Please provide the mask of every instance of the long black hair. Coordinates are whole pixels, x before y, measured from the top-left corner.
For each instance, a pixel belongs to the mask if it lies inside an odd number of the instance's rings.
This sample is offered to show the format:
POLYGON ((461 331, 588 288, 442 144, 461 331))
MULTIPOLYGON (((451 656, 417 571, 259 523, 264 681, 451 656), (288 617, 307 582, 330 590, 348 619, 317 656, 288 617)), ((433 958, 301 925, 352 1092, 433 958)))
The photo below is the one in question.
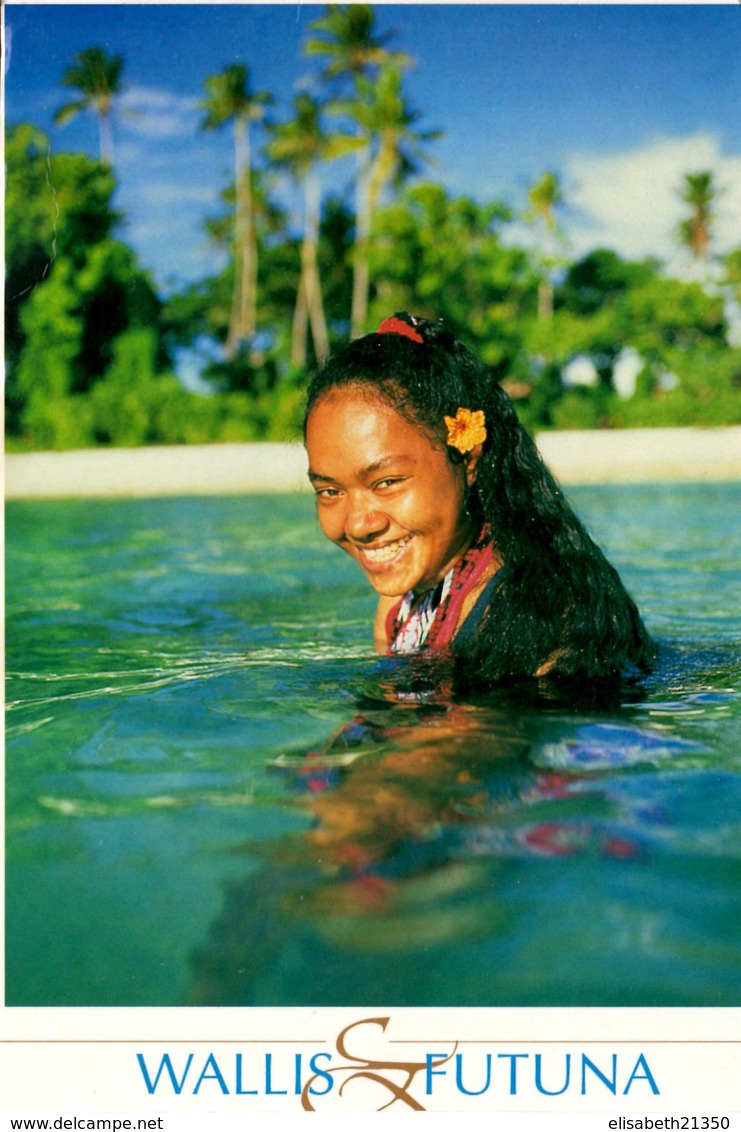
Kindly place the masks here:
POLYGON ((440 444, 453 464, 463 457, 446 443, 445 414, 454 418, 459 407, 484 411, 487 435, 467 507, 477 520, 490 526, 494 544, 503 559, 486 612, 465 643, 465 656, 454 653, 457 668, 483 684, 532 675, 548 662, 554 676, 592 678, 632 676, 650 671, 655 651, 635 605, 616 572, 573 511, 516 414, 510 398, 485 367, 440 323, 402 313, 395 316, 407 330, 369 334, 336 351, 313 377, 308 390, 305 420, 324 395, 341 386, 357 386, 375 394, 440 444))

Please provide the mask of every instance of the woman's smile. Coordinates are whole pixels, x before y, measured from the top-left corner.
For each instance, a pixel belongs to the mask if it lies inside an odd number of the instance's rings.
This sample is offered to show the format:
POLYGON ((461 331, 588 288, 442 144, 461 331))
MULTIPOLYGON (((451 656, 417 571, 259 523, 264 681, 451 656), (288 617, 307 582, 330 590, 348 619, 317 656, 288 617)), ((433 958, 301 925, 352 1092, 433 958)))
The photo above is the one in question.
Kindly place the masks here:
POLYGON ((358 562, 376 591, 385 596, 397 596, 412 590, 420 594, 436 585, 469 545, 474 533, 463 507, 467 480, 466 465, 453 465, 442 445, 398 413, 388 402, 353 385, 327 394, 312 409, 307 423, 306 438, 311 480, 317 496, 318 516, 323 533, 358 562))
POLYGON ((409 545, 414 535, 410 534, 394 541, 372 546, 365 546, 361 544, 354 544, 359 559, 366 569, 382 572, 396 565, 398 560, 409 545))

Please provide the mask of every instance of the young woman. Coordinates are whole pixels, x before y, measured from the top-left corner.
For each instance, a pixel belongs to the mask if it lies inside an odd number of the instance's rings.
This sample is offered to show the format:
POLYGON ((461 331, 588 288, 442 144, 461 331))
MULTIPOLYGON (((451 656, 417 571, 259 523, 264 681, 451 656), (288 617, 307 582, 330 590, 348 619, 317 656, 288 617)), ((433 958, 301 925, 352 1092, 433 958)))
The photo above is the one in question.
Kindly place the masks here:
POLYGON ((322 532, 359 563, 380 598, 374 633, 378 649, 394 653, 444 651, 471 680, 489 684, 513 678, 556 676, 586 678, 634 676, 649 671, 655 652, 636 608, 615 571, 574 514, 517 417, 509 399, 481 364, 441 324, 401 313, 383 322, 377 331, 347 345, 328 360, 309 385, 304 435, 322 532))

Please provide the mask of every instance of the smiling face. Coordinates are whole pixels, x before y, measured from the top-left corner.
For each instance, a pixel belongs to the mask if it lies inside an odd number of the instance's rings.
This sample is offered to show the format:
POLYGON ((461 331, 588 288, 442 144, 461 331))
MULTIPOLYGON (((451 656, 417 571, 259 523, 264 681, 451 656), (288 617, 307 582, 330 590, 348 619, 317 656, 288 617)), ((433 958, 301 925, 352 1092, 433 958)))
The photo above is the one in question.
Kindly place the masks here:
POLYGON ((305 428, 311 482, 316 492, 318 516, 322 532, 359 563, 374 589, 383 596, 399 596, 412 589, 421 594, 434 586, 467 548, 475 534, 463 506, 467 483, 474 482, 477 452, 471 453, 466 464, 453 465, 441 445, 403 418, 388 403, 358 387, 348 386, 327 392, 312 409, 305 428))

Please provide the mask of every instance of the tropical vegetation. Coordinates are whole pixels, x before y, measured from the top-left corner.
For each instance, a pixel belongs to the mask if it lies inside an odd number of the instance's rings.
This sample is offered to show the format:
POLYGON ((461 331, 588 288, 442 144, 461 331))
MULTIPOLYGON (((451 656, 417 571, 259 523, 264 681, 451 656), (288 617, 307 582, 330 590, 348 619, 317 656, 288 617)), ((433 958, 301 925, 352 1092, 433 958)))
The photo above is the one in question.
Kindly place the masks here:
POLYGON ((51 151, 49 139, 32 122, 9 123, 6 141, 6 432, 10 449, 277 439, 295 436, 307 371, 338 341, 367 331, 396 309, 442 318, 486 363, 515 399, 522 418, 532 429, 669 425, 717 425, 741 422, 741 247, 718 259, 713 246, 718 189, 709 170, 688 170, 677 190, 685 212, 675 237, 696 270, 680 280, 656 260, 628 261, 606 247, 574 259, 562 219, 563 187, 554 170, 535 176, 522 204, 453 194, 433 175, 435 130, 409 102, 405 81, 413 60, 380 28, 370 4, 329 5, 304 42, 304 64, 315 68, 290 107, 280 109, 270 91, 256 90, 249 67, 234 62, 204 79, 197 130, 232 130, 233 180, 214 189, 215 211, 205 221, 206 232, 224 251, 224 270, 163 295, 126 241, 116 203, 115 113, 125 80, 125 59, 95 45, 77 55, 63 75, 62 86, 75 95, 56 112, 59 127, 79 113, 93 112, 100 127, 99 156, 51 151), (202 351, 204 392, 191 392, 175 375, 181 350, 202 351), (355 163, 346 194, 325 190, 323 172, 341 157, 355 163), (302 201, 301 216, 289 217, 275 190, 283 177, 296 186, 302 201))

